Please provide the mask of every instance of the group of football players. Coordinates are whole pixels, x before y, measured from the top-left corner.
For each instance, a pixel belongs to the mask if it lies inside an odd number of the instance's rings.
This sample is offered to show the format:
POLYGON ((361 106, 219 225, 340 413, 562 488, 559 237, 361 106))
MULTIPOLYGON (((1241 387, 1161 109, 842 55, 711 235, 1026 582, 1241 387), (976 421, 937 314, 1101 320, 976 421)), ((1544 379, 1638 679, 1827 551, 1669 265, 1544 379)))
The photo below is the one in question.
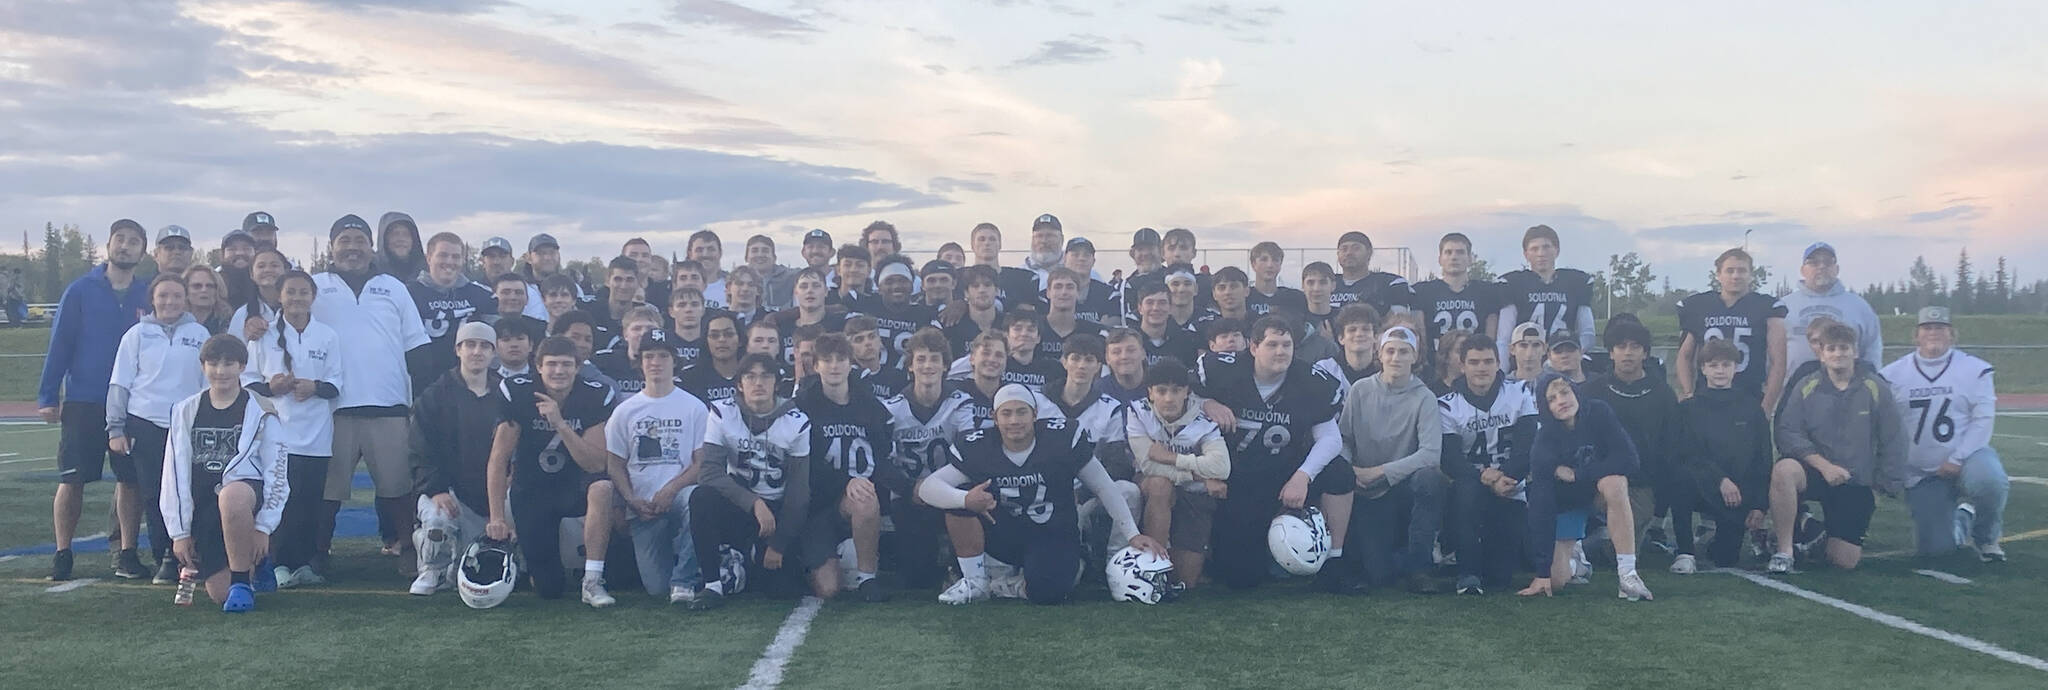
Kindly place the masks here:
POLYGON ((718 234, 698 231, 673 263, 636 237, 595 277, 565 272, 556 239, 536 234, 519 256, 503 237, 471 246, 452 232, 426 238, 406 213, 334 221, 324 267, 310 275, 276 248, 276 219, 257 211, 222 239, 218 267, 196 262, 189 231, 115 222, 102 263, 68 288, 57 312, 39 398, 45 420, 63 424, 51 579, 71 579, 83 486, 114 470, 113 575, 203 589, 229 612, 253 609, 257 592, 330 582, 336 521, 366 465, 384 554, 401 558, 415 596, 456 589, 471 606, 495 606, 519 586, 558 599, 578 576, 582 603, 611 606, 608 578, 701 611, 748 590, 884 601, 894 591, 930 590, 952 605, 1010 597, 1050 604, 1105 586, 1114 598, 1157 603, 1210 583, 1241 589, 1293 575, 1340 595, 1396 586, 1418 593, 1508 591, 1547 595, 1588 581, 1594 560, 1613 563, 1623 599, 1652 598, 1636 566, 1639 547, 1668 549, 1674 574, 1696 572, 1698 547, 1723 568, 1751 558, 1778 574, 1805 562, 1855 568, 1879 493, 1905 496, 1922 555, 1966 549, 1997 562, 2007 479, 1990 442, 1995 409, 1991 366, 1959 350, 1947 309, 1922 310, 1912 353, 1884 365, 1876 314, 1838 281, 1837 249, 1819 242, 1804 250, 1798 289, 1776 298, 1752 291, 1752 256, 1733 248, 1714 261, 1719 289, 1684 299, 1671 369, 1652 353, 1660 339, 1633 315, 1617 314, 1596 333, 1591 276, 1559 265, 1560 235, 1540 224, 1521 236, 1526 269, 1475 281, 1471 239, 1453 232, 1437 242, 1438 277, 1416 284, 1372 267, 1373 241, 1360 231, 1338 237, 1335 267, 1315 261, 1282 286, 1283 248, 1266 241, 1249 250, 1249 268, 1197 266, 1193 231, 1140 229, 1130 237, 1131 273, 1098 276, 1095 246, 1046 214, 1033 219, 1022 264, 1002 265, 1003 231, 985 222, 920 265, 903 254, 896 228, 878 220, 843 246, 822 229, 801 236, 801 267, 779 265, 775 238, 756 234, 729 266, 718 234), (145 252, 155 258, 155 277, 135 275, 145 252))

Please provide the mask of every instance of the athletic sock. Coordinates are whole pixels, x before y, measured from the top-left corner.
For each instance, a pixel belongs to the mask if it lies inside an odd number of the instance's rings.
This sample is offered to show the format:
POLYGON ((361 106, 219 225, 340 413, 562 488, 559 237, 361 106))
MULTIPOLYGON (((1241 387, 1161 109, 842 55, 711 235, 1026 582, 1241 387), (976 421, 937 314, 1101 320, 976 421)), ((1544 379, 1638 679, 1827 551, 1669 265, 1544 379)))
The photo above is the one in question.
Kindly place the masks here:
POLYGON ((854 585, 857 586, 868 581, 876 579, 877 574, 873 572, 857 572, 854 578, 854 585))
POLYGON ((585 560, 583 569, 586 577, 600 577, 603 575, 605 562, 601 560, 585 560))
POLYGON ((1619 574, 1624 575, 1636 572, 1636 554, 1617 554, 1616 558, 1617 562, 1617 569, 1619 574))
POLYGON ((242 584, 247 585, 251 583, 251 571, 231 571, 231 584, 242 584))
POLYGON ((960 566, 963 578, 974 579, 987 579, 987 573, 985 568, 983 554, 970 557, 960 557, 956 559, 960 566))
POLYGON ((1338 558, 1342 558, 1344 554, 1344 549, 1341 547, 1333 547, 1329 553, 1329 557, 1333 559, 1338 558))

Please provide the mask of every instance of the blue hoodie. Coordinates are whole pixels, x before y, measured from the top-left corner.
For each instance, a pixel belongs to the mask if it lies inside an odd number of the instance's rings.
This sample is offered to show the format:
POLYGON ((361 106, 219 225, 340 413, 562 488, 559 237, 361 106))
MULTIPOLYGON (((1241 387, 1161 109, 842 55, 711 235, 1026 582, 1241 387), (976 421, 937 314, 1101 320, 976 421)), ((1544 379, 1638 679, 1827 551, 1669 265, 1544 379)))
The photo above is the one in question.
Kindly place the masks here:
POLYGON ((1555 373, 1544 373, 1533 388, 1540 405, 1539 426, 1530 454, 1531 467, 1528 486, 1529 544, 1538 575, 1548 574, 1552 556, 1552 544, 1556 536, 1556 515, 1562 512, 1592 507, 1598 479, 1610 475, 1626 476, 1637 471, 1640 461, 1634 444, 1614 411, 1606 402, 1586 396, 1577 384, 1571 384, 1580 404, 1574 424, 1569 428, 1550 413, 1546 394, 1551 382, 1565 378, 1555 373), (1559 466, 1572 467, 1576 476, 1573 482, 1561 482, 1554 473, 1559 466))
POLYGON ((38 391, 38 407, 56 407, 61 399, 73 402, 104 404, 120 339, 148 309, 148 281, 138 277, 134 278, 124 293, 117 293, 107 276, 107 265, 103 263, 71 283, 62 295, 51 329, 51 336, 38 391))

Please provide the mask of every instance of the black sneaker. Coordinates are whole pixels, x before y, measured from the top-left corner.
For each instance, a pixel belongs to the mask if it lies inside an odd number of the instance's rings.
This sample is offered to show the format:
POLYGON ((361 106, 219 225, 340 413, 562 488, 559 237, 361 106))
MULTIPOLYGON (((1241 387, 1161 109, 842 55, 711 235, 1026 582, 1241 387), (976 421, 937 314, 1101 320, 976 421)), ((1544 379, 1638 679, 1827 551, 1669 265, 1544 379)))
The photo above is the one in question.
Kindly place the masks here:
POLYGON ((693 600, 688 603, 687 609, 691 611, 707 611, 719 608, 724 604, 724 597, 722 593, 707 588, 699 591, 693 600))
POLYGON ((150 575, 148 569, 143 565, 134 549, 121 549, 116 556, 116 562, 113 570, 115 577, 126 579, 139 579, 150 575))
POLYGON ((1460 577, 1455 588, 1458 595, 1472 595, 1476 596, 1485 594, 1485 590, 1481 578, 1469 575, 1460 577))
POLYGON ((53 581, 67 581, 72 579, 74 555, 72 549, 56 550, 52 560, 52 567, 49 579, 53 581))
POLYGON ((1406 589, 1411 593, 1425 595, 1440 594, 1444 592, 1443 586, 1434 578, 1425 573, 1415 572, 1406 577, 1405 582, 1406 589))
POLYGON ((1315 576, 1314 587, 1319 590, 1334 594, 1365 594, 1370 592, 1364 580, 1350 565, 1344 558, 1337 558, 1325 563, 1315 576))
POLYGON ((175 558, 167 555, 160 560, 158 567, 152 579, 152 584, 161 585, 174 584, 178 581, 180 574, 180 565, 175 558))
POLYGON ((890 597, 887 591, 883 589, 878 580, 871 578, 857 585, 857 591, 862 601, 869 603, 879 603, 888 601, 890 597))

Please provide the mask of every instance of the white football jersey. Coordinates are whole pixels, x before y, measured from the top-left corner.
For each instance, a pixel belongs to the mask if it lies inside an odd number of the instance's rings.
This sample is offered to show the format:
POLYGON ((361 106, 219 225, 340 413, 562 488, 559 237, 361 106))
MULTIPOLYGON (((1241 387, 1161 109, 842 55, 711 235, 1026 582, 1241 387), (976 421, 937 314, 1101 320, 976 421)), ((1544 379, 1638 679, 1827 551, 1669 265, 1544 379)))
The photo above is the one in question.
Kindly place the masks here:
POLYGON ((1901 420, 1908 427, 1909 465, 1919 473, 1931 473, 1947 460, 1974 452, 1989 443, 1995 414, 1994 368, 1986 361, 1953 348, 1945 359, 1931 367, 1917 361, 1917 353, 1909 353, 1885 367, 1881 373, 1891 384, 1898 403, 1904 407, 1901 420))
MULTIPOLYGON (((1211 438, 1221 439, 1221 429, 1206 415, 1198 411, 1189 423, 1177 429, 1173 428, 1154 411, 1146 397, 1131 402, 1127 409, 1125 427, 1127 438, 1141 435, 1156 443, 1166 444, 1176 455, 1199 455, 1203 442, 1211 438)), ((1188 404, 1196 404, 1196 400, 1191 397, 1188 404)))
MULTIPOLYGON (((1480 409, 1457 390, 1438 398, 1442 433, 1457 435, 1460 446, 1456 455, 1465 458, 1484 458, 1485 467, 1500 468, 1514 451, 1511 429, 1518 420, 1538 414, 1535 397, 1526 382, 1508 380, 1500 382, 1499 391, 1489 408, 1480 409)), ((1519 492, 1517 500, 1527 500, 1519 492)))
POLYGON ((781 500, 784 493, 786 469, 793 458, 804 458, 799 462, 807 462, 810 454, 810 424, 804 413, 791 406, 758 434, 750 429, 736 401, 719 401, 710 406, 715 416, 706 427, 704 445, 717 445, 732 450, 733 456, 728 465, 728 472, 738 484, 767 501, 781 500))
POLYGON ((920 479, 951 461, 951 448, 961 434, 972 426, 972 400, 967 394, 958 390, 946 390, 927 419, 920 417, 906 395, 894 396, 883 402, 894 418, 894 438, 896 442, 896 461, 905 474, 914 479, 920 479))

